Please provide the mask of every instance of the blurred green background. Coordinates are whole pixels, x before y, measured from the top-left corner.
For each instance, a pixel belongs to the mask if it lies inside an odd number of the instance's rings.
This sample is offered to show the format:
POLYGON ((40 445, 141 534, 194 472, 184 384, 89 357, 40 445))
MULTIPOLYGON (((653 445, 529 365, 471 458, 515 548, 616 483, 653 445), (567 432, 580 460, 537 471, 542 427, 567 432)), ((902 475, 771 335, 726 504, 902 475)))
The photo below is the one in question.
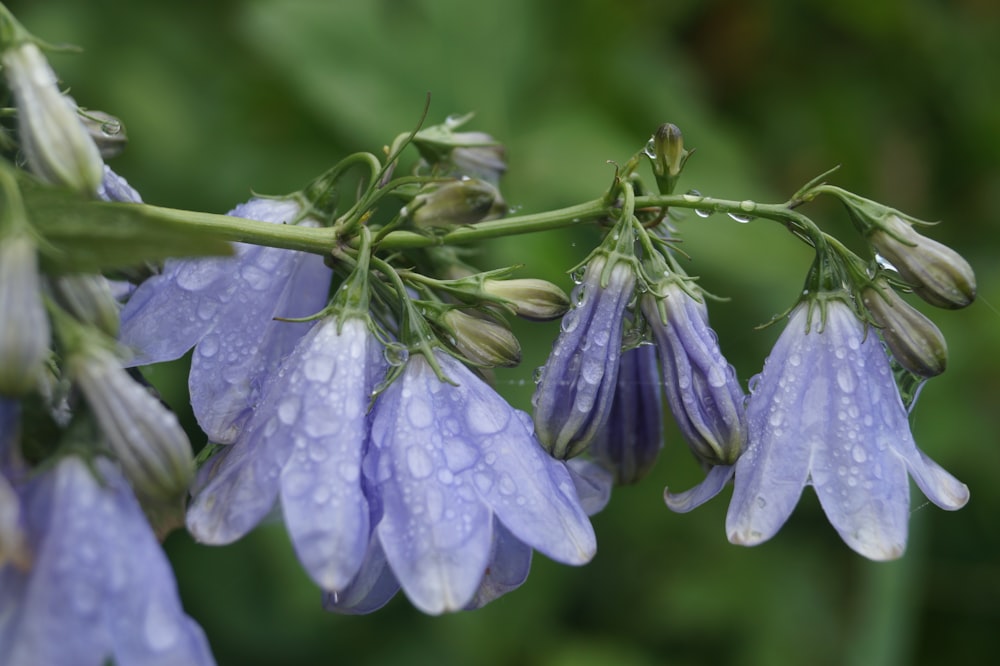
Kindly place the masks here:
MULTIPOLYGON (((202 548, 178 533, 167 540, 186 608, 206 629, 220 664, 453 664, 578 666, 988 663, 997 650, 1000 621, 1000 483, 1000 408, 998 224, 1000 192, 1000 5, 991 0, 677 1, 385 0, 359 1, 34 0, 7 3, 29 29, 51 42, 79 44, 83 54, 53 54, 52 61, 80 104, 118 114, 129 128, 130 148, 113 164, 151 203, 223 213, 255 190, 274 194, 297 189, 350 151, 376 149, 415 124, 429 90, 432 123, 453 112, 476 111, 474 129, 487 130, 509 145, 510 171, 503 184, 508 202, 527 213, 600 197, 613 175, 607 160, 625 161, 663 121, 678 123, 695 153, 681 186, 728 198, 781 202, 812 176, 840 163, 832 182, 926 219, 945 221, 929 234, 959 249, 977 270, 981 298, 967 311, 930 313, 949 339, 950 371, 925 387, 912 422, 919 446, 972 488, 972 502, 957 514, 944 513, 914 491, 910 550, 900 562, 874 565, 851 553, 826 522, 811 490, 777 538, 752 550, 730 546, 724 536, 725 497, 683 517, 668 512, 660 499, 665 484, 681 489, 700 477, 674 432, 653 474, 641 484, 616 491, 609 508, 595 519, 600 553, 585 569, 557 566, 538 555, 526 586, 479 611, 437 618, 423 617, 401 596, 373 616, 344 618, 322 612, 317 594, 295 561, 282 527, 272 523, 230 548, 202 548)), ((810 260, 809 253, 776 225, 689 216, 681 225, 691 269, 710 291, 733 298, 711 310, 724 347, 745 381, 758 370, 778 331, 754 329, 794 302, 810 260)), ((487 244, 481 265, 525 264, 523 273, 560 281, 594 241, 587 233, 565 231, 487 244)), ((554 326, 521 326, 527 353, 522 368, 498 374, 498 386, 517 406, 528 407, 532 372, 550 348, 554 326)), ((150 371, 176 405, 183 403, 183 367, 163 366, 150 371)), ((852 234, 840 209, 820 202, 805 210, 833 232, 852 234)))

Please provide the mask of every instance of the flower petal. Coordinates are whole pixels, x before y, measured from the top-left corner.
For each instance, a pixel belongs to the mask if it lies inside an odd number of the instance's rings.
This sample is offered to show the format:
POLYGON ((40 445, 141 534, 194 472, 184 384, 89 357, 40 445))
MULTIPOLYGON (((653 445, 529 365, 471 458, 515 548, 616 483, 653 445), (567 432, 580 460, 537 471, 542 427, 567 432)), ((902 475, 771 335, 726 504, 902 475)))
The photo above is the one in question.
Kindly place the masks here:
POLYGON ((323 596, 323 606, 326 610, 342 614, 357 615, 370 613, 380 609, 399 591, 400 587, 387 561, 378 537, 373 535, 362 566, 355 578, 346 588, 338 592, 326 592, 323 596))
POLYGON ((366 553, 370 534, 369 505, 362 488, 361 467, 369 436, 368 402, 385 367, 380 347, 363 319, 347 319, 338 334, 339 321, 332 317, 319 323, 303 340, 300 350, 285 366, 292 375, 289 382, 297 385, 289 390, 302 398, 301 416, 289 425, 280 424, 272 436, 290 439, 297 444, 281 474, 281 501, 286 525, 300 561, 320 587, 329 591, 345 589, 358 572, 366 553))
POLYGON ((490 561, 476 594, 466 607, 466 611, 476 609, 515 589, 524 583, 530 571, 532 549, 512 535, 498 520, 494 525, 494 541, 490 561))
POLYGON ((735 465, 716 465, 711 468, 703 481, 687 491, 675 494, 664 488, 664 500, 668 508, 679 513, 687 513, 715 497, 733 477, 735 470, 735 465))
POLYGON ((463 608, 476 592, 489 558, 492 540, 492 512, 459 473, 475 462, 479 454, 470 444, 455 437, 458 433, 448 425, 464 418, 460 396, 439 380, 425 358, 418 356, 410 359, 404 372, 380 397, 376 405, 372 434, 377 462, 374 466, 384 512, 377 531, 387 558, 403 589, 413 604, 426 613, 435 614, 463 608))

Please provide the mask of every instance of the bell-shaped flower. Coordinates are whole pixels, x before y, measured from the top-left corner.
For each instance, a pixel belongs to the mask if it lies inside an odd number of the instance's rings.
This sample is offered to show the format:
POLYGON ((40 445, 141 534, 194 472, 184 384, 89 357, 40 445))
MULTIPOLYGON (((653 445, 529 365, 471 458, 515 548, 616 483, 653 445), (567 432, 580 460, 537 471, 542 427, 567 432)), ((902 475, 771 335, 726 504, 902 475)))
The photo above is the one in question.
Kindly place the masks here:
POLYGON ((425 356, 411 356, 401 376, 388 387, 376 403, 369 457, 365 464, 382 502, 382 516, 375 529, 387 562, 410 601, 422 611, 433 614, 464 608, 475 600, 488 565, 498 548, 509 572, 490 585, 508 586, 517 578, 516 547, 503 545, 494 525, 496 520, 518 540, 559 562, 580 565, 590 560, 596 549, 594 534, 566 465, 550 458, 532 435, 530 417, 512 408, 466 366, 441 352, 434 357, 448 381, 441 380, 425 356))
POLYGON ((369 405, 373 391, 383 377, 386 365, 381 346, 363 318, 349 317, 342 321, 330 316, 316 323, 268 382, 264 396, 240 439, 206 464, 188 512, 187 525, 196 540, 223 545, 242 537, 263 519, 280 496, 284 519, 299 559, 316 583, 328 591, 343 591, 358 573, 368 546, 371 530, 369 502, 361 469, 369 439, 370 423, 369 405))
POLYGON ((589 453, 613 474, 618 484, 634 484, 648 473, 662 448, 664 436, 661 382, 656 349, 653 345, 645 344, 623 352, 609 418, 590 444, 589 453))
POLYGON ((960 509, 970 497, 967 488, 917 449, 885 350, 874 331, 867 330, 843 297, 827 295, 822 303, 801 303, 792 313, 760 375, 752 381, 748 408, 749 446, 735 465, 735 487, 725 525, 731 542, 751 546, 770 539, 788 519, 805 485, 812 485, 828 518, 850 548, 873 560, 898 558, 905 549, 910 508, 908 471, 930 501, 947 510, 960 509))
POLYGON ((76 457, 64 457, 19 489, 32 561, 29 571, 10 565, 0 567, 0 662, 8 666, 96 666, 110 662, 135 666, 173 664, 200 666, 214 663, 202 629, 182 611, 172 570, 129 487, 114 464, 99 458, 93 466, 76 457))
POLYGON ((631 298, 636 278, 633 266, 626 261, 616 261, 609 267, 607 255, 599 254, 588 263, 582 281, 574 290, 573 299, 576 304, 563 318, 560 332, 541 374, 533 399, 535 431, 542 445, 555 457, 564 459, 573 457, 583 451, 608 419, 617 380, 625 310, 631 298))
MULTIPOLYGON (((314 314, 326 305, 331 274, 321 256, 275 248, 236 244, 236 257, 167 260, 162 274, 150 278, 139 287, 122 311, 120 340, 135 353, 134 366, 176 359, 195 346, 189 382, 192 406, 201 427, 213 442, 233 443, 260 396, 263 384, 309 328, 307 323, 275 321, 275 317, 298 318, 314 314)), ((302 214, 301 204, 293 200, 254 199, 231 210, 230 215, 280 224, 295 222, 302 214)))

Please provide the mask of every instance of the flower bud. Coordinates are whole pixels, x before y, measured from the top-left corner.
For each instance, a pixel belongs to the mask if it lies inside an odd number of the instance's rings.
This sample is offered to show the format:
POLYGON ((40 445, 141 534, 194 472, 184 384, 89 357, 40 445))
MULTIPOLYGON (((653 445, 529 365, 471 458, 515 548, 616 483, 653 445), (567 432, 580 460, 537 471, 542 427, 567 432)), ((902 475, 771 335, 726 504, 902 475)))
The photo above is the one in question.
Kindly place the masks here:
POLYGON ((55 74, 37 45, 27 40, 7 49, 0 58, 9 87, 13 93, 17 111, 20 143, 28 165, 32 172, 50 184, 65 186, 90 195, 96 192, 103 178, 103 164, 99 150, 77 114, 75 105, 70 98, 60 92, 55 74))
POLYGON ((417 195, 409 206, 414 224, 419 227, 448 227, 471 224, 502 217, 506 211, 506 205, 498 189, 486 181, 476 179, 467 178, 449 182, 424 193, 417 195))
POLYGON ((474 364, 486 367, 512 367, 517 365, 521 358, 521 349, 518 340, 506 326, 495 320, 475 317, 456 309, 447 311, 441 318, 441 323, 448 331, 451 336, 453 345, 466 359, 474 364))
POLYGON ((947 346, 942 333, 933 322, 903 300, 891 287, 884 283, 877 286, 870 286, 861 291, 862 301, 874 320, 881 328, 882 337, 895 359, 903 368, 922 377, 932 377, 942 373, 946 369, 947 357, 947 346))
POLYGON ((666 194, 672 193, 684 164, 690 153, 684 149, 683 136, 679 128, 671 123, 667 123, 660 126, 652 138, 650 148, 647 148, 647 153, 652 160, 654 175, 661 193, 666 194))
POLYGON ((976 297, 976 282, 974 272, 966 260, 949 247, 919 234, 910 223, 895 215, 888 215, 882 224, 873 229, 868 238, 880 255, 890 262, 917 295, 930 304, 940 308, 956 309, 968 306, 976 297))
POLYGON ((744 405, 745 394, 740 386, 734 369, 721 352, 716 334, 710 327, 705 306, 691 296, 675 281, 661 286, 659 297, 652 290, 642 297, 640 305, 643 314, 653 333, 663 368, 665 396, 678 426, 693 453, 702 463, 710 465, 731 465, 746 446, 747 426, 744 405))
POLYGON ((101 275, 83 274, 72 274, 51 279, 52 290, 58 303, 78 320, 93 326, 112 338, 117 336, 119 327, 119 306, 111 290, 108 280, 101 275))
POLYGON ((99 345, 87 344, 85 339, 80 346, 72 350, 67 360, 67 367, 81 389, 94 414, 108 444, 135 491, 142 496, 158 502, 171 503, 184 496, 193 478, 194 468, 190 444, 175 415, 171 412, 144 387, 129 376, 113 353, 99 345))
POLYGON ((50 331, 48 318, 43 305, 38 268, 37 249, 35 243, 27 234, 15 232, 0 236, 0 395, 14 396, 24 394, 36 388, 49 353, 50 331))
POLYGON ((507 280, 485 279, 482 285, 483 292, 489 295, 501 298, 514 308, 516 315, 525 319, 537 321, 547 321, 562 316, 569 309, 569 300, 565 292, 553 283, 539 279, 511 279, 507 280))

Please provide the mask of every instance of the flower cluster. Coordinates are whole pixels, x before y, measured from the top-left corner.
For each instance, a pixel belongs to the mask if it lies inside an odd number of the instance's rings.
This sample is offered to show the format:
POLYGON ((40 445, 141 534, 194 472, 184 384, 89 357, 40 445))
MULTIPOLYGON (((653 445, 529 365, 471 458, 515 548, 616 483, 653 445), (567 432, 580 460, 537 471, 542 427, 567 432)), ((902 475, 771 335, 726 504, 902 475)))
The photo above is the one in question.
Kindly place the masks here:
POLYGON ((907 421, 916 385, 946 370, 948 349, 939 328, 905 299, 910 292, 933 306, 958 310, 976 298, 975 275, 961 255, 917 232, 921 221, 838 188, 812 182, 784 205, 672 195, 689 155, 679 129, 667 123, 616 174, 605 196, 591 204, 512 221, 500 189, 506 152, 488 133, 458 131, 468 116, 397 136, 381 156, 357 152, 298 192, 280 197, 255 196, 223 216, 145 207, 136 191, 105 164, 126 142, 121 122, 105 113, 81 111, 62 91, 38 44, 0 4, 0 60, 16 116, 15 143, 0 147, 22 155, 26 170, 0 159, 0 663, 212 664, 202 630, 181 609, 175 583, 157 539, 183 525, 200 543, 222 545, 241 539, 277 508, 299 560, 332 612, 359 614, 380 609, 401 590, 417 609, 430 614, 479 608, 525 582, 534 550, 564 565, 583 565, 596 554, 596 540, 589 517, 604 508, 613 484, 635 483, 650 471, 662 447, 667 413, 707 477, 691 491, 663 494, 668 508, 686 513, 734 484, 725 528, 732 543, 754 546, 777 534, 810 484, 834 528, 852 549, 875 561, 899 557, 906 547, 910 475, 932 503, 952 511, 968 502, 969 489, 918 450, 907 421), (745 391, 708 320, 708 296, 680 265, 675 206, 749 219, 750 214, 780 222, 816 254, 803 291, 762 370, 745 391), (498 235, 546 229, 558 224, 594 223, 604 238, 575 271, 572 295, 544 279, 513 278, 514 266, 480 272, 455 245, 498 235), (561 322, 550 356, 539 372, 530 415, 510 405, 491 385, 492 368, 517 366, 522 350, 508 317, 561 322), (206 441, 196 467, 188 433, 135 367, 178 360, 190 351, 189 400, 206 441), (863 259, 795 209, 825 193, 844 203, 871 254, 863 259), (638 170, 648 162, 660 196, 649 195, 638 170), (399 177, 408 147, 417 149, 407 174, 399 177), (345 189, 344 174, 357 168, 363 173, 345 189))

